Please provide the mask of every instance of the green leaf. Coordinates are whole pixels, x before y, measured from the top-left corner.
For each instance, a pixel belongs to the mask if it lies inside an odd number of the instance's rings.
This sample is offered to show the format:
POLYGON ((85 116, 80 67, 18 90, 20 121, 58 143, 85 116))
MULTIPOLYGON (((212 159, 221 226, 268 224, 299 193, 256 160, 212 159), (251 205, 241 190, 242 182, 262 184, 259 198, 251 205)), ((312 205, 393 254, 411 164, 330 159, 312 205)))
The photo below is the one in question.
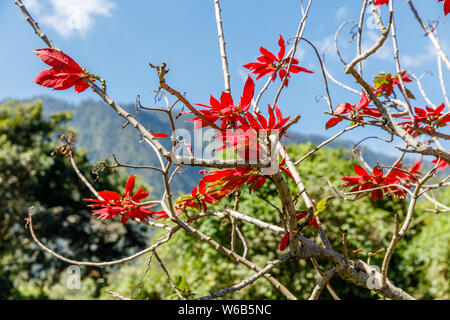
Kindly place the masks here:
POLYGON ((327 196, 327 197, 323 199, 317 204, 315 214, 314 212, 314 217, 316 217, 318 215, 322 212, 326 210, 326 206, 327 202, 330 198, 330 196, 327 196))

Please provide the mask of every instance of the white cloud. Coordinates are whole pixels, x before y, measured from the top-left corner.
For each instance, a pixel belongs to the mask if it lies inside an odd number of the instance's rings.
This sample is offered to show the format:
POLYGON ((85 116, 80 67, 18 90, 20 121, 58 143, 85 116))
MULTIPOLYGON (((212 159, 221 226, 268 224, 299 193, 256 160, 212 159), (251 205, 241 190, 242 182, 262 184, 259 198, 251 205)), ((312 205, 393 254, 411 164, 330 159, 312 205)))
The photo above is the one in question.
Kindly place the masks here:
POLYGON ((419 67, 435 59, 436 57, 436 53, 433 46, 429 44, 427 52, 421 53, 415 55, 411 55, 405 54, 400 56, 400 60, 403 65, 408 68, 417 67, 419 67))
POLYGON ((248 75, 251 71, 252 70, 242 69, 244 68, 240 68, 236 71, 244 84, 247 79, 248 75))
POLYGON ((36 14, 39 14, 41 11, 41 3, 40 3, 36 0, 23 0, 23 4, 25 5, 28 10, 28 11, 32 12, 36 14))
POLYGON ((331 35, 317 41, 316 42, 316 46, 320 54, 324 53, 323 52, 332 48, 334 48, 334 36, 331 35))
POLYGON ((336 12, 335 17, 336 21, 340 21, 345 18, 348 17, 349 13, 349 11, 347 7, 340 7, 336 12))
POLYGON ((111 11, 115 8, 115 4, 110 0, 47 0, 44 6, 41 0, 39 3, 35 0, 26 0, 26 4, 30 11, 38 15, 38 21, 53 28, 61 35, 65 37, 68 37, 76 35, 84 36, 94 27, 96 16, 112 17, 111 11))
MULTIPOLYGON (((377 52, 372 56, 375 58, 382 60, 388 61, 393 59, 393 49, 392 44, 390 40, 387 40, 381 48, 377 50, 377 52)), ((380 35, 376 32, 371 30, 365 34, 366 36, 362 44, 362 52, 364 52, 371 48, 379 39, 380 35)))
POLYGON ((306 49, 302 47, 298 46, 295 54, 295 58, 299 60, 300 61, 302 61, 304 58, 306 54, 306 49))

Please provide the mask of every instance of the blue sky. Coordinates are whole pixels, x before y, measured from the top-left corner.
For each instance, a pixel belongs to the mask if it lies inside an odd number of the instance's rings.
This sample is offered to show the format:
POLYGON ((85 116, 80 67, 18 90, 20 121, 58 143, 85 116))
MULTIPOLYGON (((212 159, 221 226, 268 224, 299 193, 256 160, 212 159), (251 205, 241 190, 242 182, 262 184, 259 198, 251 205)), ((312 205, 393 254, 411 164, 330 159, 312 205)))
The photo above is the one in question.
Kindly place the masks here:
MULTIPOLYGON (((213 0, 133 0, 29 0, 24 2, 50 38, 65 52, 90 71, 107 79, 109 96, 122 103, 133 103, 138 93, 144 103, 150 105, 153 101, 152 90, 157 89, 156 73, 147 66, 149 62, 158 64, 165 60, 171 70, 166 79, 174 88, 186 93, 191 102, 208 103, 210 94, 220 96, 223 84, 213 4, 213 0)), ((299 1, 228 0, 221 3, 230 68, 232 93, 236 100, 240 97, 247 72, 242 65, 255 60, 259 53, 259 45, 278 53, 277 39, 280 33, 286 40, 294 36, 300 16, 299 1)), ((33 49, 43 48, 44 44, 33 32, 12 0, 1 0, 0 5, 0 38, 3 45, 0 51, 0 65, 3 75, 0 85, 0 98, 27 98, 37 95, 48 94, 74 102, 97 97, 87 90, 77 96, 72 89, 60 93, 38 86, 32 80, 46 66, 32 53, 33 49)), ((284 114, 299 114, 303 117, 293 129, 301 133, 331 136, 345 127, 343 123, 326 132, 324 126, 328 119, 326 102, 316 98, 325 94, 319 66, 312 50, 301 42, 298 51, 299 64, 316 72, 312 75, 303 73, 294 76, 279 100, 279 105, 284 114)), ((395 4, 400 50, 403 67, 419 75, 425 72, 430 72, 423 80, 424 87, 433 102, 438 105, 444 101, 439 89, 436 60, 428 42, 405 1, 396 0, 395 4)), ((321 52, 328 47, 326 62, 329 70, 335 77, 348 85, 356 87, 351 77, 343 74, 343 67, 334 53, 333 41, 335 30, 345 20, 359 18, 361 0, 314 0, 304 36, 315 44, 321 52)), ((444 18, 441 2, 420 0, 415 3, 425 21, 439 21, 438 27, 445 52, 450 53, 450 40, 446 37, 450 32, 450 16, 444 18)), ((385 49, 378 53, 365 64, 365 75, 371 79, 379 71, 396 72, 391 56, 392 46, 389 42, 385 49)), ((357 103, 360 98, 333 84, 329 84, 334 106, 341 102, 357 103)), ((350 25, 341 34, 340 46, 346 61, 351 60, 355 53, 354 44, 348 44, 350 25)), ((374 134, 388 139, 387 134, 376 129, 359 129, 344 137, 355 141, 374 134)), ((362 46, 369 47, 376 39, 378 33, 369 19, 364 28, 365 39, 362 46)), ((371 140, 367 143, 377 151, 394 152, 394 145, 371 140)), ((279 85, 279 80, 265 95, 261 104, 264 111, 279 85)), ((415 106, 424 107, 424 102, 414 83, 410 87, 416 96, 415 106)), ((387 6, 382 7, 383 17, 387 20, 387 6)), ((257 84, 257 91, 266 82, 260 79, 257 84)), ((445 70, 446 80, 450 83, 450 74, 445 70)))

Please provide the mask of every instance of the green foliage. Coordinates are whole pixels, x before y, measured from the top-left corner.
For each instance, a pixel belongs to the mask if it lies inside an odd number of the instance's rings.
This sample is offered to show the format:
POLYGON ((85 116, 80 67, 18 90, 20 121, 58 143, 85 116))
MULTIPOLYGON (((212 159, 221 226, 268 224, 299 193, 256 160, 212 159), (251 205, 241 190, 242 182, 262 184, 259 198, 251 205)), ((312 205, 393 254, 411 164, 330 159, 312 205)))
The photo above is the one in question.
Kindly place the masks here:
MULTIPOLYGON (((425 299, 439 298, 447 300, 450 299, 450 285, 448 279, 448 264, 450 260, 450 215, 446 213, 437 214, 429 213, 419 217, 416 223, 421 226, 415 237, 411 239, 410 243, 406 246, 401 246, 401 255, 404 260, 399 268, 402 275, 411 279, 415 280, 417 297, 425 299), (417 274, 421 275, 418 280, 417 274)), ((438 196, 446 206, 450 205, 450 189, 447 189, 438 196)), ((423 203, 419 206, 422 208, 434 209, 431 203, 423 203)))
MULTIPOLYGON (((337 199, 329 200, 320 215, 325 230, 334 248, 342 251, 342 229, 348 230, 348 248, 352 259, 359 258, 367 261, 370 253, 387 247, 393 231, 394 221, 393 212, 397 212, 402 219, 406 213, 405 202, 400 200, 379 201, 374 204, 367 196, 355 202, 350 202, 337 199), (351 252, 358 249, 362 249, 357 253, 351 252)), ((208 294, 210 290, 218 290, 232 285, 253 274, 251 270, 236 264, 207 244, 182 230, 173 235, 172 239, 158 251, 173 278, 184 277, 189 285, 191 292, 199 296, 208 294)), ((336 186, 341 182, 340 177, 353 174, 353 163, 349 161, 347 152, 342 149, 322 149, 303 162, 299 169, 312 198, 318 203, 333 193, 328 186, 327 178, 336 186)), ((427 281, 434 279, 429 270, 431 259, 436 253, 423 261, 421 270, 410 266, 408 275, 403 273, 413 258, 408 258, 407 252, 417 251, 395 252, 391 265, 389 275, 398 286, 408 289, 413 293, 422 285, 429 297, 442 298, 447 287, 442 281, 435 285, 436 290, 428 288, 427 281)), ((291 290, 298 297, 304 299, 309 297, 315 283, 319 278, 310 261, 295 261, 291 260, 273 270, 273 275, 291 290)), ((266 259, 275 259, 283 254, 279 250, 280 237, 246 223, 238 222, 239 226, 248 241, 249 249, 248 257, 255 263, 263 267, 266 259)), ((141 299, 158 299, 177 298, 164 275, 156 263, 152 263, 137 297, 141 299)), ((276 211, 272 207, 246 190, 242 195, 239 210, 243 213, 279 225, 280 220, 276 211)), ((147 264, 143 258, 136 267, 128 266, 123 268, 110 278, 110 288, 124 294, 132 293, 147 264)), ((213 217, 209 217, 197 221, 195 225, 200 231, 210 236, 218 242, 229 246, 231 230, 229 221, 213 217)), ((253 285, 225 297, 227 299, 280 299, 284 298, 266 279, 260 279, 253 285)), ((413 247, 420 237, 430 238, 428 243, 447 252, 447 256, 441 252, 440 265, 435 270, 441 274, 448 254, 448 243, 442 243, 440 239, 427 235, 422 223, 409 230, 407 238, 402 242, 401 248, 408 246, 412 236, 419 234, 412 241, 413 247)), ((330 282, 341 298, 381 298, 368 290, 356 287, 336 277, 330 282)), ((257 191, 259 195, 281 208, 275 185, 269 179, 265 186, 257 191)), ((288 151, 295 160, 315 146, 309 144, 289 146, 288 151)), ((444 222, 433 219, 443 219, 444 215, 436 217, 428 213, 418 213, 422 216, 435 222, 426 225, 429 231, 433 230, 432 225, 444 222)), ((369 258, 371 264, 381 266, 383 252, 369 258)), ((317 231, 310 227, 305 227, 303 232, 307 236, 318 239, 317 231)), ((217 210, 232 203, 231 199, 212 209, 217 210)), ((237 239, 237 251, 242 254, 243 247, 237 239)), ((318 261, 325 270, 331 267, 322 261, 318 261)), ((297 205, 299 210, 305 210, 301 199, 297 205)), ((331 299, 329 293, 324 291, 322 298, 331 299)), ((289 181, 290 190, 295 190, 294 182, 289 181)), ((159 232, 156 236, 161 236, 164 232, 159 232)))
MULTIPOLYGON (((116 259, 140 248, 144 245, 147 228, 130 224, 125 227, 119 222, 101 222, 93 217, 82 199, 93 196, 78 178, 68 160, 61 155, 50 156, 60 134, 71 130, 64 125, 71 117, 71 112, 61 112, 44 119, 42 115, 42 106, 41 102, 26 103, 10 100, 0 106, 0 248, 0 298, 43 298, 49 295, 48 287, 57 280, 68 265, 45 253, 32 241, 28 231, 24 228, 29 206, 35 206, 36 210, 34 218, 35 230, 41 240, 59 253, 75 259, 96 261, 116 259)), ((123 173, 104 170, 98 178, 91 174, 92 167, 88 162, 86 150, 76 150, 75 159, 81 172, 96 184, 97 189, 121 189, 126 180, 123 173)), ((81 271, 96 281, 96 296, 107 270, 101 269, 86 268, 81 271)))
MULTIPOLYGON (((12 100, 0 106, 0 245, 0 298, 41 298, 64 299, 110 298, 101 288, 106 285, 114 291, 140 299, 178 299, 157 262, 153 259, 141 287, 140 283, 147 267, 147 256, 115 269, 82 268, 82 290, 68 290, 65 285, 68 274, 63 272, 67 265, 43 252, 32 242, 23 222, 31 205, 38 209, 34 219, 36 232, 42 241, 58 252, 78 260, 103 261, 124 257, 143 247, 148 238, 145 226, 129 223, 124 228, 119 221, 99 221, 93 218, 81 199, 91 196, 85 186, 80 182, 67 160, 61 155, 50 156, 59 134, 71 130, 63 125, 72 118, 70 112, 62 112, 43 118, 40 102, 22 103, 12 100)), ((371 257, 367 254, 387 247, 393 232, 395 212, 403 219, 406 211, 404 200, 398 199, 373 203, 367 196, 355 202, 327 198, 333 194, 326 179, 338 187, 341 176, 354 175, 353 163, 344 149, 322 149, 303 162, 299 169, 311 196, 317 204, 317 211, 333 247, 342 252, 342 229, 348 230, 348 248, 352 259, 359 258, 381 267, 383 252, 371 257)), ((420 201, 412 225, 392 258, 389 274, 394 283, 417 297, 449 299, 450 295, 447 278, 449 254, 449 214, 438 215, 424 211, 433 206, 420 201)), ((158 252, 179 289, 191 298, 201 296, 237 283, 255 273, 242 265, 238 265, 205 243, 181 229, 158 252)), ((150 156, 139 158, 142 153, 138 143, 135 149, 124 148, 137 136, 129 132, 129 127, 123 133, 117 123, 117 119, 94 102, 84 104, 92 116, 86 118, 78 109, 75 115, 80 131, 82 144, 92 146, 96 160, 106 156, 108 151, 126 155, 120 162, 136 164, 151 164, 150 156)), ((291 260, 273 270, 273 275, 300 298, 307 298, 319 278, 310 261, 295 261, 291 260)), ((275 259, 283 254, 279 249, 280 237, 239 220, 238 225, 249 242, 248 258, 263 268, 267 259, 275 259)), ((127 177, 119 171, 112 173, 105 169, 98 178, 92 174, 86 150, 80 149, 74 154, 80 170, 99 188, 122 191, 127 177)), ((277 211, 246 189, 241 193, 240 212, 281 226, 277 211)), ((195 222, 196 228, 229 248, 231 230, 230 221, 207 216, 195 222)), ((284 298, 266 279, 260 279, 253 285, 225 297, 227 299, 280 299, 284 298)), ((381 298, 375 294, 334 277, 330 283, 342 298, 381 298)), ((281 207, 275 185, 268 179, 266 185, 257 191, 258 195, 281 207)), ((287 147, 292 159, 298 159, 314 147, 311 143, 287 147)), ((180 176, 179 185, 185 189, 199 181, 189 173, 180 176)), ((232 206, 234 199, 223 199, 212 211, 232 206)), ((315 229, 307 226, 302 230, 306 236, 319 239, 315 229)), ((151 129, 160 133, 165 131, 163 118, 158 122, 148 121, 157 125, 151 129)), ((299 211, 306 210, 300 198, 296 204, 299 211)), ((436 196, 449 200, 449 190, 436 196)), ((242 253, 243 247, 238 237, 237 252, 242 253)), ((318 261, 325 270, 332 267, 323 261, 318 261)), ((295 184, 286 177, 291 190, 296 190, 295 184)), ((332 299, 325 290, 320 298, 332 299)), ((165 234, 159 229, 154 238, 165 234)))

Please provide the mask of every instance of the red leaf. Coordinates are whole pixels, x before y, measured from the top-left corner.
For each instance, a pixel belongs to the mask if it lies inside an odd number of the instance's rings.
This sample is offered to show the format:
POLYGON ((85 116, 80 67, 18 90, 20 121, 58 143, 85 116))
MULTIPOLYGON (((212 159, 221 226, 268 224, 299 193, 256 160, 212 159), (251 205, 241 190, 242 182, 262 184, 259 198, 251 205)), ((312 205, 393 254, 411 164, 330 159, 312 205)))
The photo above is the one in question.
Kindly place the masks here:
POLYGON ((362 176, 369 176, 369 175, 365 169, 360 166, 355 164, 354 167, 354 171, 357 175, 362 176))
POLYGON ((39 49, 34 51, 43 62, 53 67, 53 68, 42 71, 34 80, 37 84, 57 90, 64 90, 74 86, 75 91, 79 93, 85 90, 90 86, 83 80, 86 76, 82 68, 71 58, 59 50, 51 49, 39 49))
POLYGON ((135 178, 137 177, 132 174, 131 173, 127 181, 125 189, 125 197, 130 196, 131 196, 132 193, 134 188, 135 182, 135 178))
POLYGON ((240 106, 243 108, 249 105, 250 105, 252 99, 254 95, 255 84, 250 76, 249 75, 244 86, 243 94, 240 100, 240 106))
POLYGON ((335 118, 331 118, 326 124, 326 129, 328 129, 335 126, 336 125, 343 120, 342 118, 338 118, 334 117, 335 118))
POLYGON ((284 58, 285 52, 285 42, 280 33, 280 37, 278 43, 280 47, 280 50, 278 54, 278 60, 280 60, 280 61, 284 58))
POLYGON ((154 132, 150 132, 154 137, 159 138, 169 138, 169 136, 167 134, 154 132))
POLYGON ((287 233, 282 237, 280 245, 280 251, 282 251, 286 249, 289 243, 289 233, 287 233))
POLYGON ((99 196, 106 200, 120 200, 121 198, 120 194, 117 193, 117 192, 105 190, 106 191, 102 191, 98 192, 99 196))
POLYGON ((67 72, 76 73, 83 73, 82 68, 70 57, 59 50, 51 49, 38 49, 34 51, 42 61, 56 69, 67 72))

